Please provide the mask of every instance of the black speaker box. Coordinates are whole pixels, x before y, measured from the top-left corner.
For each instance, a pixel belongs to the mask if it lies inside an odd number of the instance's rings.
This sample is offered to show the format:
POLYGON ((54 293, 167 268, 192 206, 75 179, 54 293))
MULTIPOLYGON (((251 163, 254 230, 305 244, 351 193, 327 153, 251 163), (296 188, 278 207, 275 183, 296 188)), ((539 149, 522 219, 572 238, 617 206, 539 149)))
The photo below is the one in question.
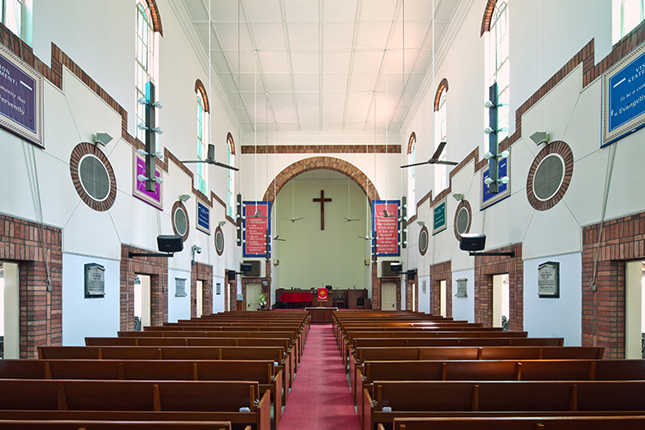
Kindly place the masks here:
POLYGON ((415 279, 415 271, 413 270, 408 270, 407 273, 407 279, 410 281, 414 281, 415 279))
POLYGON ((400 273, 402 269, 402 264, 397 261, 382 261, 381 266, 381 277, 397 277, 400 273), (398 266, 398 271, 396 270, 398 266))
POLYGON ((158 250, 161 252, 173 253, 183 251, 183 243, 182 236, 168 235, 159 235, 157 238, 158 246, 158 250))
POLYGON ((261 277, 261 270, 260 261, 243 261, 241 264, 241 272, 243 272, 243 276, 248 277, 261 277))
POLYGON ((483 234, 462 234, 460 242, 460 249, 467 251, 481 251, 485 249, 486 236, 483 234))
POLYGON ((227 270, 228 281, 230 282, 235 281, 236 277, 236 275, 235 271, 231 270, 229 270, 228 272, 227 270))

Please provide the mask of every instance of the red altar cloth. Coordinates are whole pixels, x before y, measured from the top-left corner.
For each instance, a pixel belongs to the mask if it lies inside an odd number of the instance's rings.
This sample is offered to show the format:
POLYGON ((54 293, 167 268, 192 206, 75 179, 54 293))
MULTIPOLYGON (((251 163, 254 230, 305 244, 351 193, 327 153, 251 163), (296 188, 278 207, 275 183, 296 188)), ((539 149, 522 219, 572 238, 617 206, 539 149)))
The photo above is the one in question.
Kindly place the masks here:
POLYGON ((286 302, 312 302, 312 293, 288 292, 284 292, 281 297, 279 301, 286 302))

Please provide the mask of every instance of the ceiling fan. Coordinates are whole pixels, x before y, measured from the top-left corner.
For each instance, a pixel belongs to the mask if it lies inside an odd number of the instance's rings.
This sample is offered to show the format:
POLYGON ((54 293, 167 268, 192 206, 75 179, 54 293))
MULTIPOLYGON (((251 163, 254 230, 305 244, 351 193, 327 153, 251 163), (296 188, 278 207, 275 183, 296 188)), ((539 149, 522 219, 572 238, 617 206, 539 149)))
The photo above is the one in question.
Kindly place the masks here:
POLYGON ((286 241, 286 239, 283 239, 278 236, 280 235, 275 235, 277 236, 273 237, 273 240, 278 241, 286 241))
POLYGON ((295 218, 295 193, 294 188, 296 183, 292 181, 292 217, 290 218, 283 218, 294 223, 297 221, 305 219, 303 217, 295 218))
POLYGON ((440 143, 437 149, 433 155, 428 161, 405 165, 399 167, 404 168, 415 166, 427 164, 433 164, 454 165, 458 165, 459 163, 451 161, 447 161, 439 160, 439 158, 445 147, 447 143, 445 141, 440 143))
POLYGON ((205 163, 225 168, 236 171, 240 169, 220 162, 218 162, 214 159, 215 155, 215 148, 214 144, 208 144, 208 154, 206 160, 193 160, 181 161, 181 163, 205 163))

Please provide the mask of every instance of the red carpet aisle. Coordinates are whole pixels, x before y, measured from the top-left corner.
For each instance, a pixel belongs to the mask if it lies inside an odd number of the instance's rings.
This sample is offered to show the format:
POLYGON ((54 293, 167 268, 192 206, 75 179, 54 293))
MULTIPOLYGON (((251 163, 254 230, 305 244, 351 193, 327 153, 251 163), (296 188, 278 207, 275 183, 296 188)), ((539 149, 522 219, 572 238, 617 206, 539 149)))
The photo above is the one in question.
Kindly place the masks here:
POLYGON ((300 365, 279 426, 279 430, 359 430, 359 423, 350 393, 348 384, 330 324, 312 324, 300 365))

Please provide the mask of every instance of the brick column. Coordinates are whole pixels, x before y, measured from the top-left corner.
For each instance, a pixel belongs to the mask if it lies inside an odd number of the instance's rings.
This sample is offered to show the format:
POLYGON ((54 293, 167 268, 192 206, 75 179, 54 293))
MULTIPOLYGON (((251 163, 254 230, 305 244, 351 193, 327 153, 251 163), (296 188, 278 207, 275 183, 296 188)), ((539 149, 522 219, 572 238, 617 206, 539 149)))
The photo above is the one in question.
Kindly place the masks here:
POLYGON ((202 306, 202 315, 206 315, 211 314, 213 310, 212 307, 213 287, 212 274, 213 269, 212 266, 196 262, 191 266, 191 317, 196 317, 197 313, 197 281, 202 281, 202 297, 203 301, 202 306))
POLYGON ((452 282, 451 261, 448 261, 430 266, 430 313, 433 315, 440 315, 440 291, 441 281, 446 281, 446 317, 452 317, 452 282))

